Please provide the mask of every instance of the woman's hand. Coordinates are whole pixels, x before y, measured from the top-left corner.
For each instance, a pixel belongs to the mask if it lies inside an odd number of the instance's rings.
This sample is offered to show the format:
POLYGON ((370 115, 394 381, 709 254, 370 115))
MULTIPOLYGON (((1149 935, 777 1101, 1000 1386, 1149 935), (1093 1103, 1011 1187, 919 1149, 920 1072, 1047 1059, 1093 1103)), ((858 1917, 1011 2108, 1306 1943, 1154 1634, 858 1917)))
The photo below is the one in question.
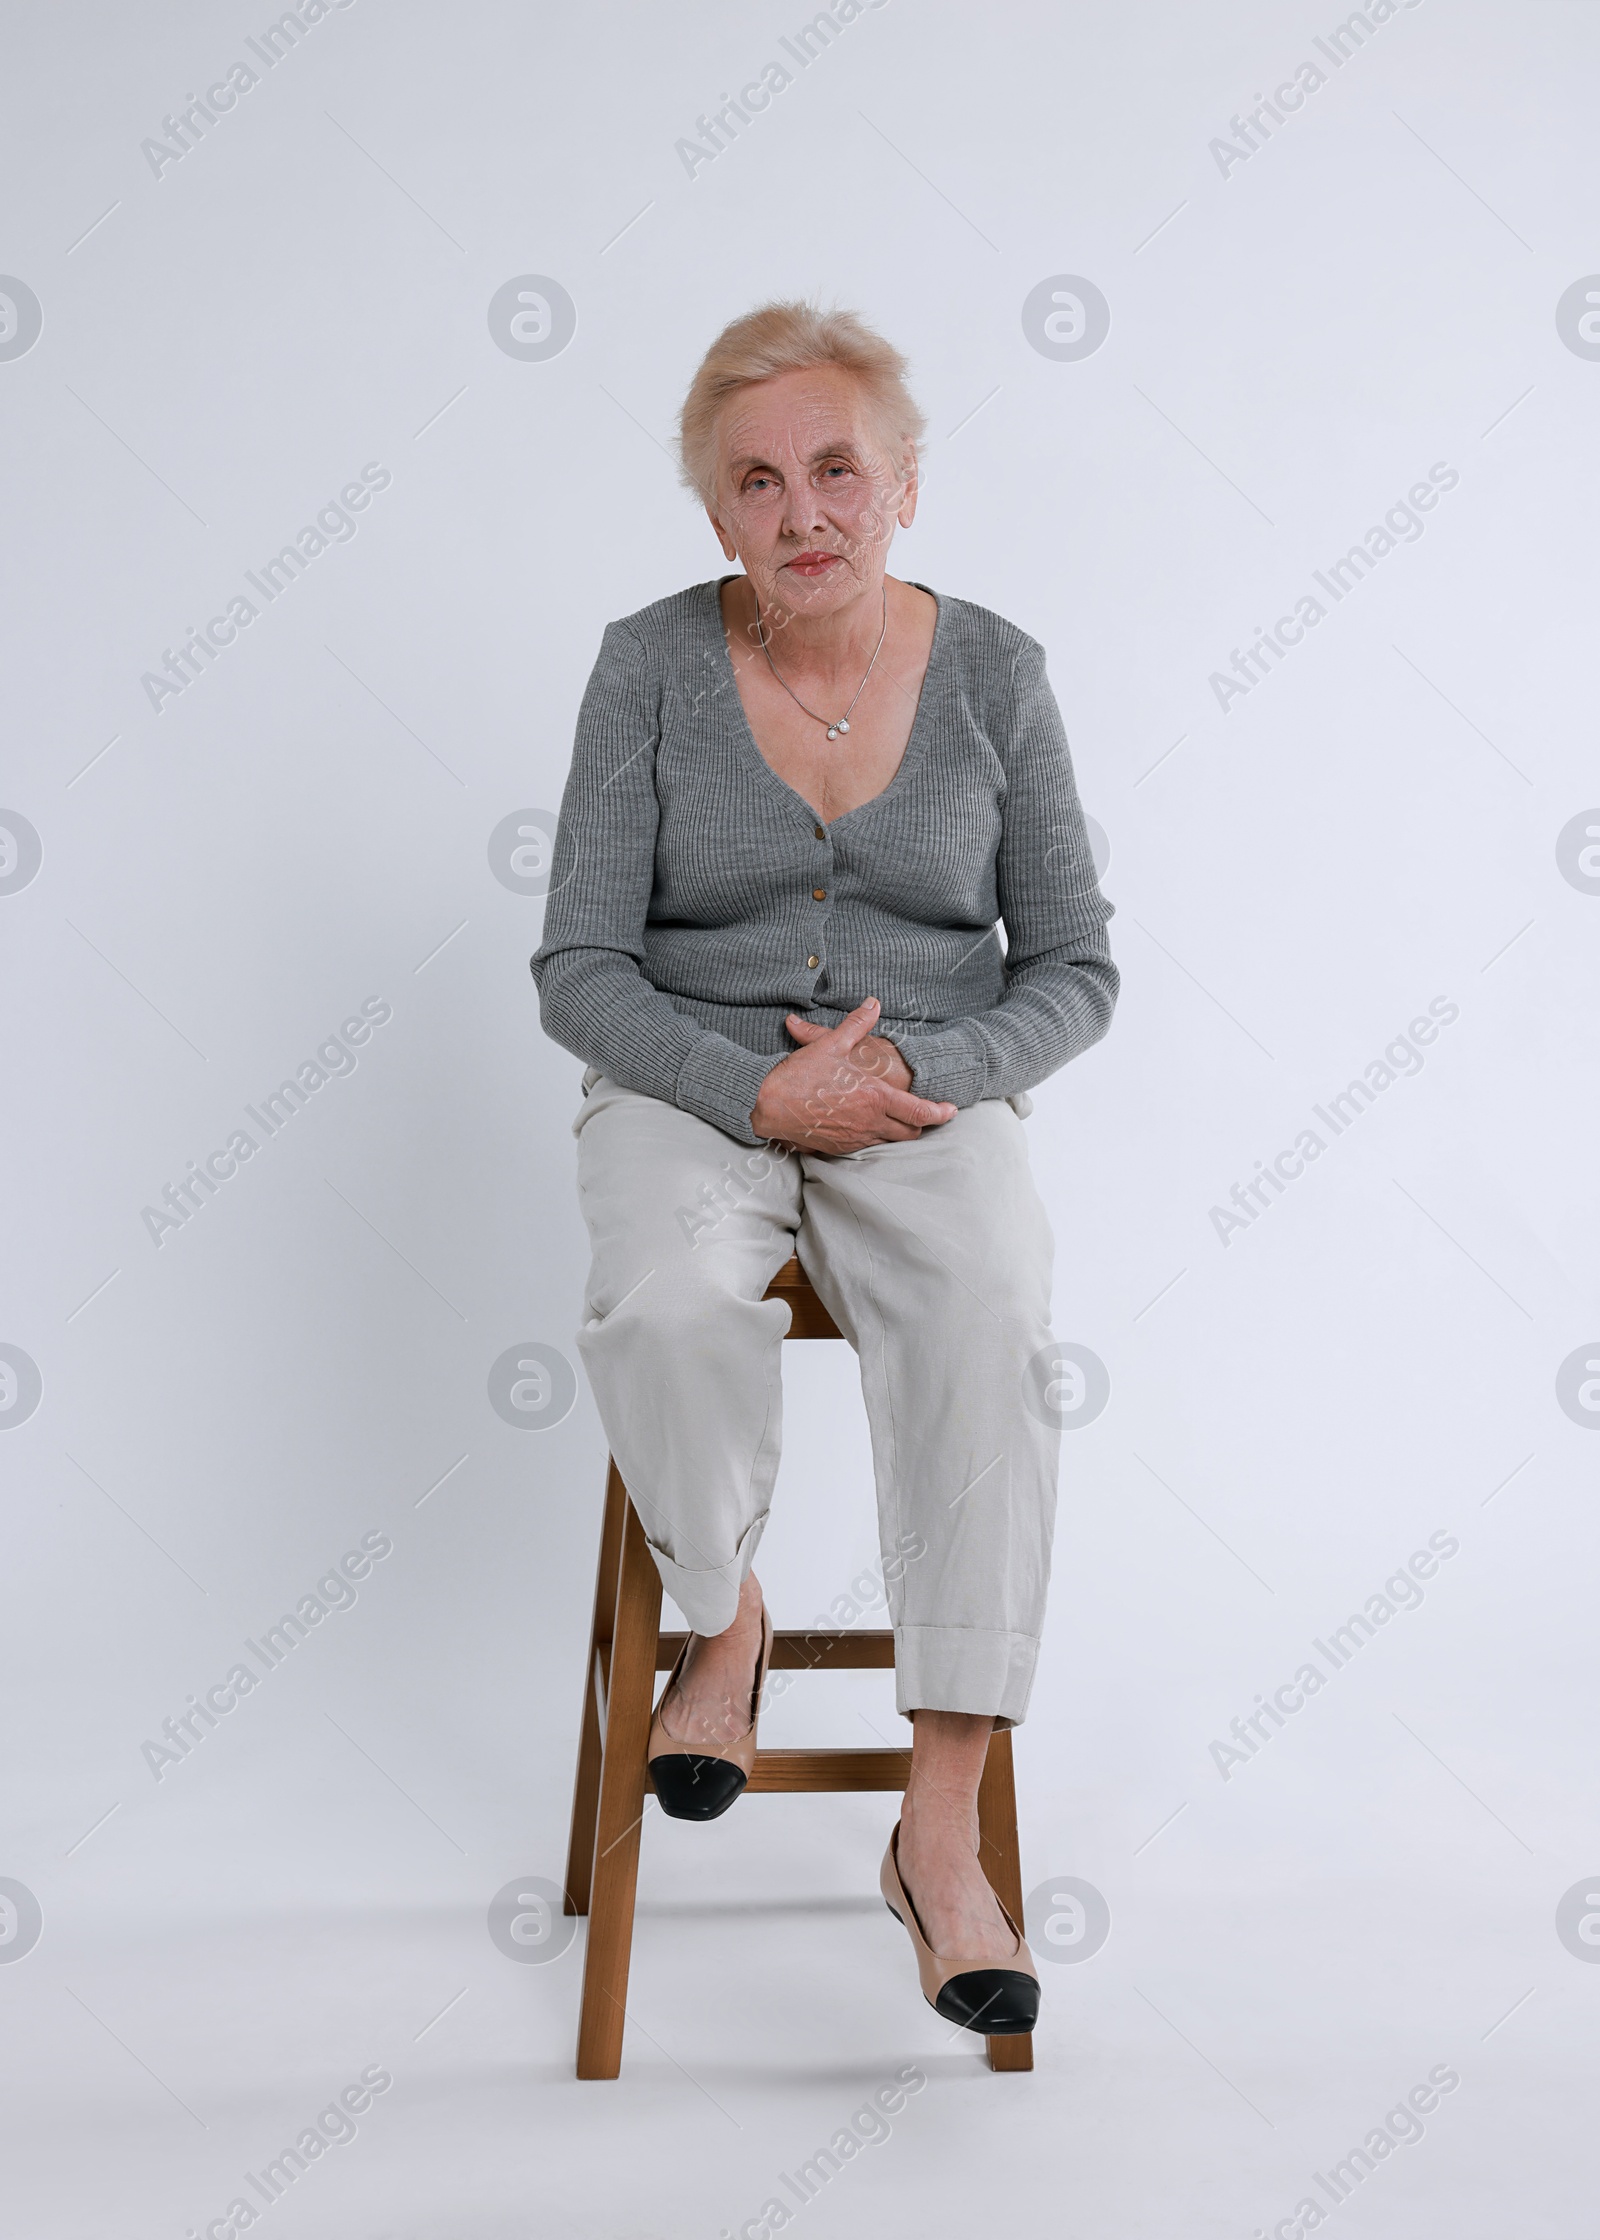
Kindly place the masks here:
POLYGON ((786 1024, 803 1047, 775 1066, 765 1078, 751 1115, 751 1128, 760 1137, 831 1155, 842 1155, 877 1143, 917 1139, 926 1127, 944 1124, 956 1114, 956 1105, 919 1098, 909 1090, 910 1072, 903 1057, 887 1039, 872 1035, 881 1009, 876 998, 868 998, 832 1030, 791 1013, 786 1024))
MULTIPOLYGON (((854 1047, 849 1060, 864 1073, 871 1074, 893 1088, 911 1092, 913 1084, 911 1069, 894 1043, 885 1036, 870 1035, 854 1047)), ((796 1014, 789 1014, 786 1020, 787 1029, 795 1040, 805 1045, 817 1043, 834 1031, 796 1014)))

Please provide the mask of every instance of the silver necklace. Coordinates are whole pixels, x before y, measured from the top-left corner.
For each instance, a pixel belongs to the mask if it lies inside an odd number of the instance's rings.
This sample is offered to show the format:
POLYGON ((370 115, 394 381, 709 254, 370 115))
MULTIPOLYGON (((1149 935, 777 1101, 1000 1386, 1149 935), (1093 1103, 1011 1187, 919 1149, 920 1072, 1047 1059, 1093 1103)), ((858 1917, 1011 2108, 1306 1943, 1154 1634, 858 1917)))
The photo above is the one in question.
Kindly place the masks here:
POLYGON ((849 715, 859 700, 874 667, 886 635, 887 623, 886 583, 883 587, 883 622, 878 642, 861 683, 843 715, 833 722, 809 708, 785 681, 773 663, 758 602, 757 623, 758 637, 773 675, 804 713, 826 726, 826 735, 829 742, 850 730, 849 715))

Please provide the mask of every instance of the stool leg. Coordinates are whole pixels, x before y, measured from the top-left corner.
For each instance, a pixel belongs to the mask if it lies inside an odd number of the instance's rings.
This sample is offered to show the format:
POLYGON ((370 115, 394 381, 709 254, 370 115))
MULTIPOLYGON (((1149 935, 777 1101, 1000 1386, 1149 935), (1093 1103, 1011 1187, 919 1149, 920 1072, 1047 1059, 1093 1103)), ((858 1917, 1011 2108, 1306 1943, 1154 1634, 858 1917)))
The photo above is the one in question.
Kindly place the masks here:
MULTIPOLYGON (((1000 1730, 992 1735, 979 1788, 980 1859, 992 1884, 1018 1924, 1022 1925, 1023 1899, 1011 1736, 1010 1730, 1000 1730)), ((1030 2071, 1033 2067, 1032 2033, 986 2037, 990 2066, 995 2071, 1030 2071)))
POLYGON ((653 1697, 661 1599, 660 1579, 631 1501, 625 1503, 611 1649, 576 2073, 582 2079, 614 2079, 620 2071, 642 1816, 647 1775, 646 1752, 653 1697))
POLYGON ((607 1484, 588 1661, 565 1884, 564 1913, 578 1915, 588 1913, 603 1750, 600 1717, 600 1675, 603 1659, 608 1659, 613 1633, 626 1493, 614 1461, 608 1463, 607 1484))

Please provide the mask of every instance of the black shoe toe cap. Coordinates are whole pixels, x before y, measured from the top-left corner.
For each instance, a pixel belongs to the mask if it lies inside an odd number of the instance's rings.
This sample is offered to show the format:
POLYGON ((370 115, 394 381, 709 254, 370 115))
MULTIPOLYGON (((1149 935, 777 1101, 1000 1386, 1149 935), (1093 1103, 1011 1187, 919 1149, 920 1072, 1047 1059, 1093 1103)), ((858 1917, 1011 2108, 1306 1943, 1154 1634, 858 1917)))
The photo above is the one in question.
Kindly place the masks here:
POLYGON ((743 1771, 723 1758, 689 1753, 674 1753, 651 1760, 648 1767, 661 1809, 669 1817, 702 1822, 718 1817, 729 1808, 747 1784, 743 1771))
POLYGON ((1040 2005, 1040 1986, 1034 1978, 1014 1969, 995 1968, 969 1971, 947 1981, 936 2000, 937 2011, 948 2020, 987 2035, 1027 2034, 1034 2029, 1040 2005))

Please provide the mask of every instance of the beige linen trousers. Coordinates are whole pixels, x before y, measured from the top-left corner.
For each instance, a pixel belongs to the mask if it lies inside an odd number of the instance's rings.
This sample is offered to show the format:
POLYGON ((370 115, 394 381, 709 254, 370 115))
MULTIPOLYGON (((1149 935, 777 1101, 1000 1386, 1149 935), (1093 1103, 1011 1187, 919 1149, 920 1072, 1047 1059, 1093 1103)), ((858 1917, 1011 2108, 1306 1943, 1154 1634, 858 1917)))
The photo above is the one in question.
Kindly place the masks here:
POLYGON ((1029 1406, 1049 1375, 1052 1233, 1029 1171, 1023 1124, 1029 1099, 981 1101, 919 1137, 833 1157, 773 1145, 751 1150, 698 1117, 588 1070, 577 1118, 579 1196, 594 1251, 577 1341, 605 1430, 669 1595, 700 1634, 728 1627, 767 1518, 780 1455, 785 1306, 762 1295, 792 1251, 858 1357, 870 1434, 900 1712, 924 1708, 993 1715, 1002 1727, 1021 1722, 1030 1696, 1048 1583, 1060 1440, 1050 1409, 1029 1406))

